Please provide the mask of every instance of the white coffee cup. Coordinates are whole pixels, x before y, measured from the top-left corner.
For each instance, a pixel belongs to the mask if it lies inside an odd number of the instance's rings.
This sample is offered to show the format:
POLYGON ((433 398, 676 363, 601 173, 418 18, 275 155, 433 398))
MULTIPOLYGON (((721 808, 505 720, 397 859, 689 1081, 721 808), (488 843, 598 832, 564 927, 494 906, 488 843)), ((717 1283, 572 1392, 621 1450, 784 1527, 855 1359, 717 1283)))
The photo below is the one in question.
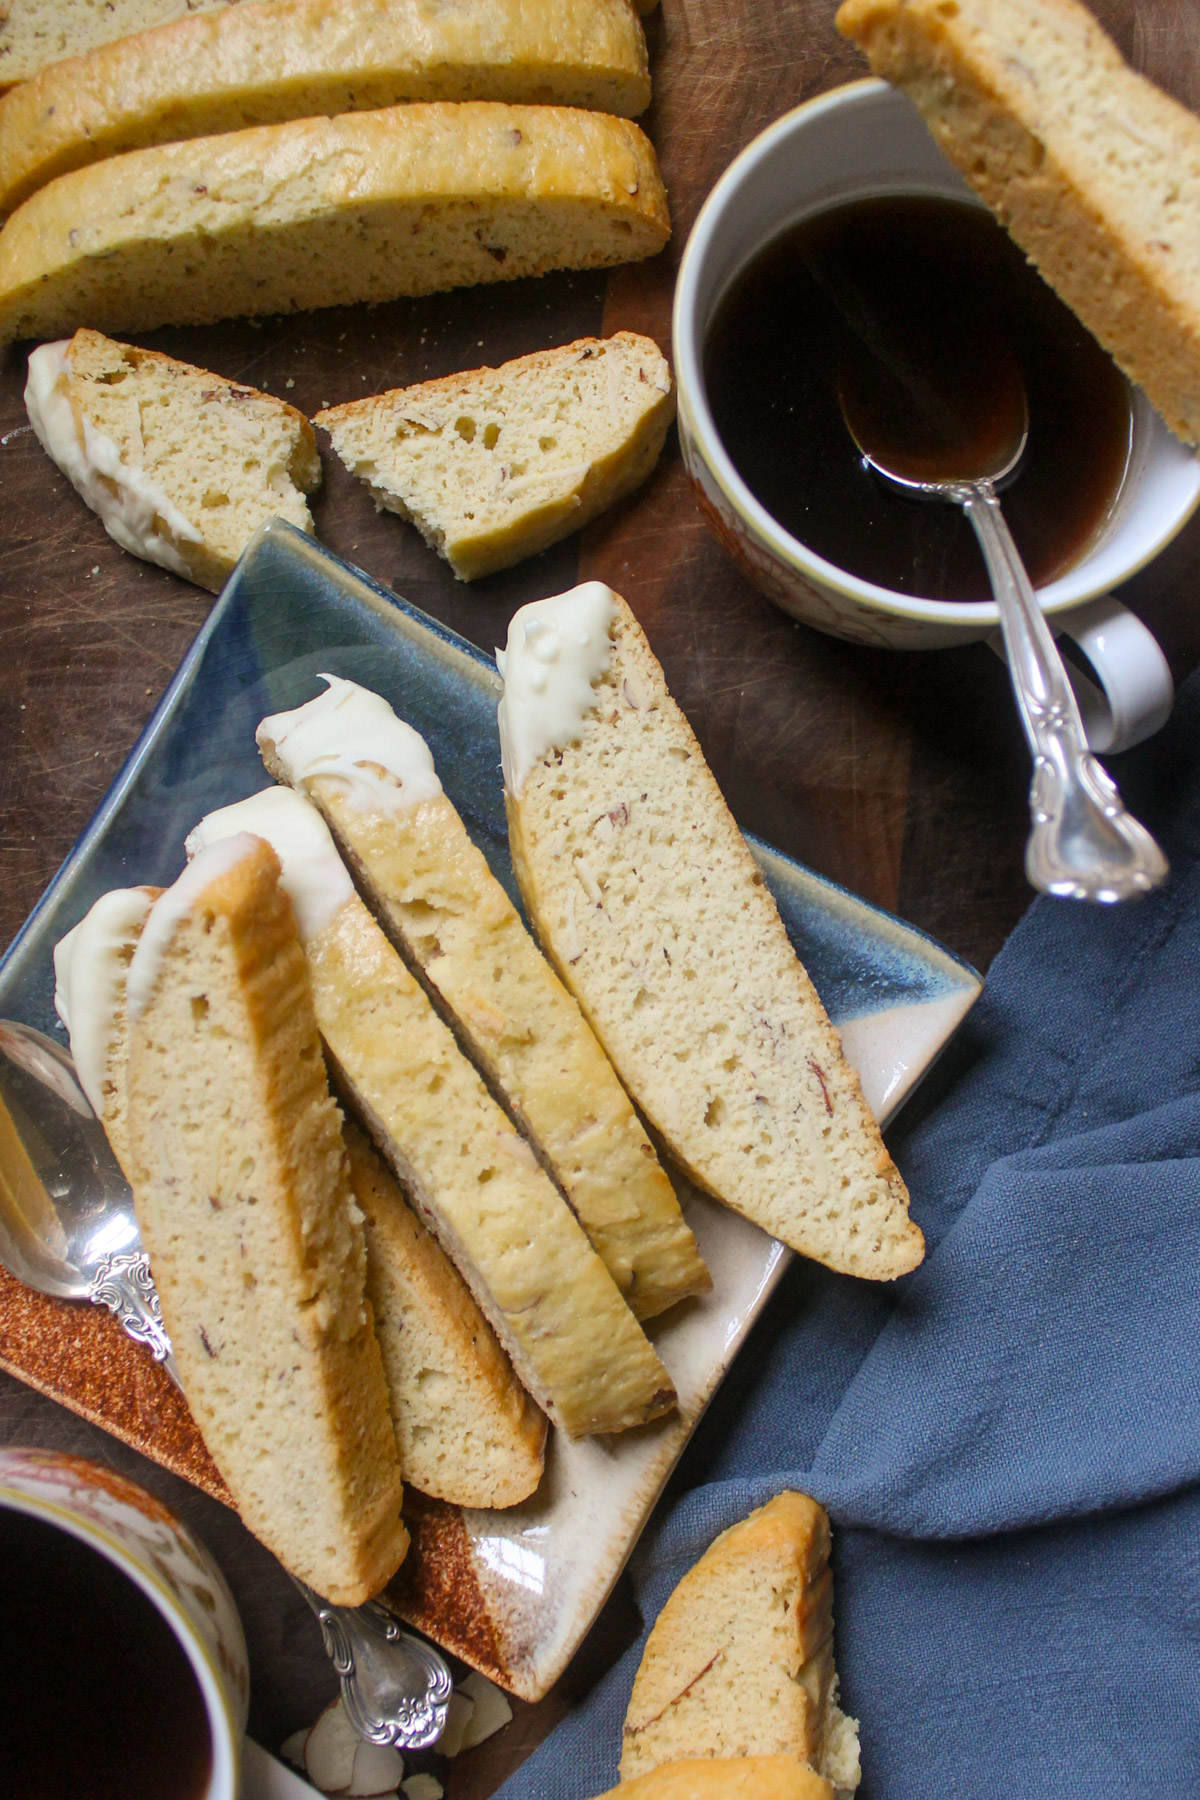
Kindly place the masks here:
MULTIPOLYGON (((129 1480, 85 1459, 39 1448, 0 1448, 0 1526, 6 1512, 26 1515, 75 1538, 119 1570, 156 1608, 183 1650, 203 1702, 211 1756, 205 1800, 236 1800, 249 1689, 247 1654, 241 1624, 227 1584, 211 1556, 169 1508, 129 1480)), ((111 1730, 120 1732, 123 1721, 114 1717, 111 1730)), ((53 1711, 54 1695, 47 1694, 48 1713, 53 1711)), ((71 1642, 63 1642, 63 1656, 71 1654, 71 1642)))
MULTIPOLYGON (((704 343, 715 312, 733 280, 758 250, 801 218, 853 199, 896 192, 941 195, 982 205, 938 149, 911 101, 884 82, 868 78, 835 89, 793 110, 761 134, 730 165, 705 201, 685 248, 675 295, 673 341, 681 449, 700 504, 718 536, 749 577, 785 611, 824 632, 865 645, 924 650, 997 637, 999 617, 995 603, 961 603, 903 595, 843 571, 791 536, 755 497, 730 460, 713 421, 704 379, 704 343)), ((1054 628, 1079 644, 1100 679, 1101 688, 1071 670, 1093 749, 1125 749, 1159 729, 1170 712, 1174 691, 1164 655, 1150 631, 1109 593, 1152 559, 1184 525, 1200 501, 1200 460, 1171 433, 1140 390, 1134 390, 1133 442, 1129 465, 1108 527, 1073 567, 1038 593, 1054 628)))

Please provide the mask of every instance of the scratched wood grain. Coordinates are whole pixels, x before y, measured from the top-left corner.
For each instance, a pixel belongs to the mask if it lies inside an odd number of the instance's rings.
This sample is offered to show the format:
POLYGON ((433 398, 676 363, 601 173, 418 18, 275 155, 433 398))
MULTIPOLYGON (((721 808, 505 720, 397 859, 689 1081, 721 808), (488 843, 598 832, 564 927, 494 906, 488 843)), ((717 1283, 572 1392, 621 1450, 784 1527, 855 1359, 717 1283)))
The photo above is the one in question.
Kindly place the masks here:
MULTIPOLYGON (((1028 901, 1021 873, 1027 762, 1001 666, 985 647, 906 655, 848 647, 792 623, 760 597, 728 562, 695 511, 674 439, 644 490, 583 535, 520 567, 466 589, 395 517, 380 515, 330 456, 314 517, 323 541, 487 649, 502 641, 510 613, 525 600, 569 585, 580 570, 617 585, 637 610, 741 822, 822 872, 910 919, 985 967, 1028 901)), ((676 231, 670 248, 654 261, 603 277, 566 275, 418 301, 144 336, 138 340, 281 395, 307 411, 393 385, 514 355, 599 329, 640 328, 668 347, 671 287, 687 232, 706 193, 736 151, 787 108, 863 70, 832 28, 833 0, 667 0, 647 21, 656 91, 646 125, 662 159, 676 231)), ((120 552, 44 457, 28 429, 21 401, 25 346, 6 352, 0 376, 0 943, 8 942, 86 823, 209 608, 209 596, 120 552)), ((231 1579, 251 1642, 255 1731, 270 1745, 311 1718, 334 1687, 306 1610, 272 1561, 223 1506, 6 1376, 0 1379, 0 1441, 40 1442, 81 1450, 124 1469, 179 1508, 216 1551, 231 1579)), ((637 1622, 623 1587, 556 1692, 452 1768, 449 1800, 485 1800, 629 1640, 637 1622)), ((1195 0, 1095 0, 1095 11, 1131 60, 1184 102, 1200 109, 1200 9, 1195 0)), ((1122 594, 1160 635, 1178 679, 1200 661, 1200 524, 1195 524, 1122 594)))

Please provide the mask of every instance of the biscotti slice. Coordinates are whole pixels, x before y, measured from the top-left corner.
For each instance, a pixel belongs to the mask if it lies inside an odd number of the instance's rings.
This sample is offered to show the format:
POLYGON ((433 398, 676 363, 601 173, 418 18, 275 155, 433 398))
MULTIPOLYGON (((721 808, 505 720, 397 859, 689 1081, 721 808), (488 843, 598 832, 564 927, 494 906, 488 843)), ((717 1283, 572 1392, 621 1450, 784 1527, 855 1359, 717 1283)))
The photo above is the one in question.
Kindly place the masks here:
POLYGON ((460 579, 471 580, 511 565, 580 528, 647 478, 658 457, 675 408, 668 363, 652 340, 624 331, 608 339, 590 338, 518 358, 494 369, 482 368, 329 408, 316 416, 348 470, 365 481, 380 509, 392 510, 415 525, 430 546, 444 556, 460 579))
POLYGON ((421 988, 357 895, 318 811, 290 789, 275 788, 208 816, 188 839, 189 853, 238 832, 254 831, 276 846, 304 942, 320 1031, 332 1064, 415 1207, 464 1277, 534 1400, 571 1436, 620 1431, 660 1415, 676 1402, 671 1380, 583 1232, 524 1139, 488 1092, 421 988))
POLYGON ((423 1493, 463 1507, 500 1508, 515 1505, 535 1491, 542 1474, 546 1422, 520 1386, 493 1333, 456 1270, 404 1200, 394 1176, 360 1132, 348 1125, 345 1132, 353 1191, 365 1220, 368 1298, 371 1302, 405 1480, 423 1493))
POLYGON ((633 117, 649 104, 650 83, 644 33, 629 0, 458 0, 454 6, 431 6, 424 0, 247 0, 229 10, 189 17, 60 63, 0 100, 0 214, 9 212, 52 178, 120 152, 274 122, 388 107, 401 102, 482 100, 566 105, 633 117))
POLYGON ((57 336, 83 325, 111 331, 382 300, 570 268, 594 268, 636 260, 660 250, 670 233, 665 196, 652 147, 632 122, 578 109, 466 102, 421 104, 266 126, 128 153, 60 177, 20 206, 0 232, 0 339, 57 336))
POLYGON ((636 1317, 652 1317, 686 1296, 707 1290, 712 1284, 678 1202, 627 1096, 581 1012, 539 951, 440 785, 427 744, 379 696, 347 680, 327 675, 328 691, 292 712, 266 718, 256 737, 268 771, 309 797, 320 809, 373 909, 414 971, 444 1004, 459 1040, 529 1135, 636 1317))
POLYGON ((793 1756, 750 1756, 739 1758, 687 1759, 667 1764, 620 1784, 597 1800, 834 1800, 834 1787, 793 1756))
POLYGON ((245 1522, 294 1574, 336 1603, 356 1605, 381 1589, 406 1554, 400 1476, 380 1357, 364 1292, 365 1258, 361 1221, 352 1199, 338 1111, 328 1092, 305 960, 273 850, 245 835, 198 858, 148 913, 130 965, 127 1140, 136 1211, 190 1410, 245 1522))
POLYGON ((500 664, 505 680, 500 723, 512 862, 539 936, 607 1051, 632 1097, 697 1184, 804 1254, 846 1273, 888 1279, 920 1262, 924 1239, 907 1214, 907 1194, 820 1001, 792 949, 777 909, 632 612, 609 588, 594 582, 517 611, 500 664))
POLYGON ((212 10, 227 4, 227 0, 6 0, 0 11, 0 89, 36 76, 43 68, 64 58, 75 57, 128 34, 137 33, 194 12, 212 10))
POLYGON ((916 104, 942 150, 989 205, 1039 270, 1133 381, 1140 384, 1173 431, 1189 442, 1200 441, 1200 212, 1193 198, 1200 184, 1200 119, 1127 66, 1085 5, 1068 0, 845 0, 837 15, 838 28, 865 50, 874 71, 899 86, 916 104))
POLYGON ((127 1129, 127 1031, 126 984, 129 966, 147 916, 161 890, 149 887, 113 890, 99 898, 82 920, 54 946, 55 1009, 67 1032, 78 1081, 104 1131, 127 1180, 131 1179, 127 1129))
POLYGON ((68 341, 43 344, 31 354, 24 402, 34 431, 46 451, 121 547, 216 592, 222 587, 257 527, 277 515, 310 532, 313 522, 303 495, 318 488, 322 470, 311 425, 302 413, 278 399, 163 355, 114 341, 83 328, 68 341))
POLYGON ((829 1522, 824 1510, 806 1495, 787 1491, 720 1535, 674 1590, 650 1633, 634 1685, 624 1727, 620 1770, 624 1780, 679 1759, 780 1755, 798 1757, 843 1794, 852 1793, 860 1779, 856 1722, 839 1712, 832 1652, 832 1587, 829 1522))

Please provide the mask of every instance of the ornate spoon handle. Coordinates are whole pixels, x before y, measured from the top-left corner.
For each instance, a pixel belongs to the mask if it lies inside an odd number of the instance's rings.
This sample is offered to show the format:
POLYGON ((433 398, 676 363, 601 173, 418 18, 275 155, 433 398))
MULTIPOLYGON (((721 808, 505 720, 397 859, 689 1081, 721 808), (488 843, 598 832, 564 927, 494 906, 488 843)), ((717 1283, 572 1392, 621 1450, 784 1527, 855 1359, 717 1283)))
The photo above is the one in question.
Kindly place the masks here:
MULTIPOLYGON (((449 1668, 436 1650, 404 1630, 387 1608, 372 1600, 357 1608, 334 1606, 294 1576, 290 1577, 320 1622, 325 1649, 338 1672, 344 1707, 358 1734, 375 1743, 417 1749, 433 1744, 444 1729, 452 1686, 449 1668)), ((147 1346, 182 1392, 182 1384, 163 1323, 160 1304, 144 1250, 126 1250, 104 1258, 91 1288, 91 1300, 109 1307, 132 1339, 147 1346)))
POLYGON ((1075 696, 990 482, 964 483, 955 491, 978 537, 999 609, 1011 676, 1035 765, 1030 796, 1032 826, 1026 852, 1026 872, 1033 887, 1063 897, 1112 902, 1141 895, 1160 885, 1168 873, 1168 862, 1152 836, 1125 808, 1114 783, 1088 748, 1075 696))

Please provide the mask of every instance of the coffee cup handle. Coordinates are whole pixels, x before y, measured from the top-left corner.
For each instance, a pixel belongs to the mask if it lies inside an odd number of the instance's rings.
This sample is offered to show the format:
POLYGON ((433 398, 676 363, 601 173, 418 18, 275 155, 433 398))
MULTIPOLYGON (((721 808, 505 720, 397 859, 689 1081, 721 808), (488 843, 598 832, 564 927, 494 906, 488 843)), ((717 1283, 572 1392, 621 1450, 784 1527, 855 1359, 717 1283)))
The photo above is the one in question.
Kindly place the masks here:
MULTIPOLYGON (((1065 665, 1079 704, 1089 747, 1098 753, 1116 753, 1130 748, 1156 733, 1166 722, 1174 703, 1174 686, 1167 661, 1157 641, 1142 621, 1111 596, 1103 596, 1049 620, 1056 635, 1067 635, 1084 654, 1099 680, 1099 685, 1068 660, 1065 665)), ((1003 642, 997 631, 988 642, 1003 659, 1003 642)))

